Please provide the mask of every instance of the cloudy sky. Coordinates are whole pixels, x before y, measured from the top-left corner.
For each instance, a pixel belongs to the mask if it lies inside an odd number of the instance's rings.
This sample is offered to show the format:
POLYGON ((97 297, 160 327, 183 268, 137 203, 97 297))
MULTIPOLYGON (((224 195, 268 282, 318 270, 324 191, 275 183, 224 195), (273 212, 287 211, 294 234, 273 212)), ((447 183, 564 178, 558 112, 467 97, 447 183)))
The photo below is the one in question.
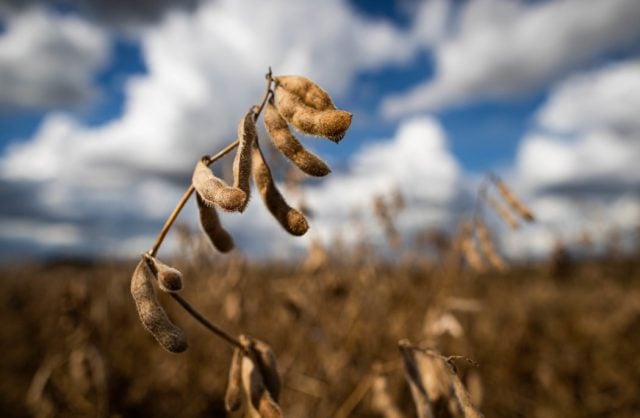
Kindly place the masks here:
MULTIPOLYGON (((371 197, 390 194, 397 186, 405 196, 407 207, 397 220, 407 239, 420 228, 451 227, 459 216, 473 211, 473 194, 486 172, 493 171, 504 177, 540 217, 538 223, 511 233, 489 212, 486 219, 501 240, 504 251, 515 258, 546 253, 557 241, 574 242, 586 231, 598 243, 613 233, 630 235, 640 223, 640 168, 640 2, 633 0, 512 1, 508 0, 447 1, 285 0, 139 1, 52 1, 0 1, 0 260, 50 256, 129 256, 146 250, 190 180, 192 167, 200 155, 214 153, 235 138, 237 121, 262 97, 265 72, 270 65, 276 74, 304 74, 329 91, 337 105, 354 113, 353 127, 339 145, 307 137, 304 144, 324 157, 335 170, 328 178, 308 180, 304 189, 314 215, 309 234, 329 241, 338 231, 347 237, 355 231, 349 219, 355 211, 372 224, 371 197)), ((255 197, 244 214, 223 216, 242 253, 282 256, 307 245, 309 238, 288 237, 255 197)), ((195 208, 190 204, 179 220, 195 226, 195 208)), ((380 238, 380 231, 371 226, 372 241, 380 238)))

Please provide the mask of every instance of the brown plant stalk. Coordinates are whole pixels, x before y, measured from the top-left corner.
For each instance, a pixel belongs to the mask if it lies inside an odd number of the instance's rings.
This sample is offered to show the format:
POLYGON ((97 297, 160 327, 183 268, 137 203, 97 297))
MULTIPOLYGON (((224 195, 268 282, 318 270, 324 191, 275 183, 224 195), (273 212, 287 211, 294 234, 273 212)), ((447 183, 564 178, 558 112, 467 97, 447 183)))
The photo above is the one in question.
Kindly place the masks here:
MULTIPOLYGON (((215 335, 223 339, 233 346, 243 349, 243 346, 240 341, 210 321, 205 317, 186 300, 178 294, 174 293, 170 293, 171 297, 178 302, 179 305, 195 319, 215 335)), ((159 233, 151 249, 144 255, 153 257, 157 254, 167 234, 189 199, 195 190, 192 183, 187 189, 166 221, 159 233)), ((264 95, 259 105, 254 106, 253 113, 254 120, 257 120, 272 92, 271 88, 273 80, 271 69, 270 67, 268 72, 265 76, 267 83, 264 95)), ((214 155, 205 158, 204 161, 208 166, 226 155, 236 148, 239 144, 239 140, 235 140, 214 155)))

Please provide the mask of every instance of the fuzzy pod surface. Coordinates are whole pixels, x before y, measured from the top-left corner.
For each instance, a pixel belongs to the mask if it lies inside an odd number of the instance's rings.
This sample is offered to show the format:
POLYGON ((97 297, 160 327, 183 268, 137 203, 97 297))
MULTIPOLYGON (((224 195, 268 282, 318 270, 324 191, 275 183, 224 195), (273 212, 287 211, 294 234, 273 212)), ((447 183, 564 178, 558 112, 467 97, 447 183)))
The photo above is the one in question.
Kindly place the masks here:
POLYGON ((229 233, 222 225, 219 216, 215 207, 207 205, 202 197, 196 191, 196 198, 200 222, 202 228, 212 245, 219 251, 223 253, 231 251, 235 246, 233 238, 229 233))
POLYGON ((148 257, 146 259, 153 273, 158 281, 158 285, 162 291, 170 293, 176 293, 183 289, 183 275, 179 270, 164 263, 154 257, 148 257))
POLYGON ((245 193, 246 197, 240 209, 240 212, 244 211, 249 200, 250 194, 251 162, 252 150, 251 150, 253 142, 257 140, 257 133, 255 124, 254 113, 250 110, 240 122, 238 128, 238 139, 239 145, 233 163, 234 188, 241 190, 245 193))
POLYGON ((327 92, 306 77, 290 75, 280 76, 274 78, 276 86, 280 86, 284 89, 297 96, 301 99, 304 104, 317 110, 335 110, 336 108, 327 92))
POLYGON ((228 186, 223 180, 215 176, 211 170, 202 159, 195 166, 192 178, 192 183, 194 188, 202 198, 205 204, 209 206, 221 208, 223 210, 232 212, 237 211, 241 211, 246 203, 247 197, 246 193, 240 189, 228 186))
POLYGON ((279 113, 271 99, 266 106, 263 121, 266 129, 273 143, 279 151, 302 171, 309 175, 319 177, 329 174, 331 171, 329 167, 325 162, 315 155, 307 150, 296 137, 292 134, 286 121, 279 113))
POLYGON ((271 171, 265 161, 257 141, 253 143, 252 170, 253 178, 257 188, 266 207, 286 231, 293 235, 299 236, 304 234, 308 229, 308 224, 303 214, 297 210, 290 207, 284 199, 274 183, 271 171))
POLYGON ((276 106, 279 112, 285 120, 301 132, 310 135, 324 137, 332 141, 337 143, 343 138, 351 123, 352 117, 351 113, 341 110, 328 109, 326 110, 318 110, 304 104, 300 98, 286 90, 279 85, 275 90, 276 102, 276 106))
POLYGON ((171 322, 158 301, 152 283, 154 276, 146 261, 143 258, 138 264, 133 274, 130 288, 132 296, 135 302, 139 317, 143 325, 155 338, 162 347, 168 351, 174 353, 179 353, 185 351, 188 346, 186 336, 183 331, 171 322))

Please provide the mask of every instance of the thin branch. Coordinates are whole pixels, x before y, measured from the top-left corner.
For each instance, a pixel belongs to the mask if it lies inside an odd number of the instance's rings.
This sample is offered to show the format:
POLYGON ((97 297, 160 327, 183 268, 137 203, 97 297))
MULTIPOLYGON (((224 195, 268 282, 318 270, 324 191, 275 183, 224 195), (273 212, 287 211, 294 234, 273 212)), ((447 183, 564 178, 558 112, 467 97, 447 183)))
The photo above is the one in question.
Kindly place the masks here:
POLYGON ((455 355, 445 356, 433 349, 427 348, 423 348, 415 345, 409 344, 403 344, 403 347, 407 348, 412 350, 421 352, 427 355, 435 357, 440 359, 449 365, 454 373, 457 373, 457 368, 455 365, 454 361, 459 360, 463 360, 475 367, 479 367, 478 363, 472 359, 466 356, 459 355, 455 355))
POLYGON ((219 327, 209 321, 186 301, 186 300, 179 295, 174 293, 170 293, 171 297, 177 301, 181 306, 199 322, 208 329, 215 334, 230 343, 230 344, 240 348, 244 348, 240 341, 235 338, 219 327))
MULTIPOLYGON (((242 344, 235 338, 219 327, 208 320, 180 295, 171 293, 171 297, 179 303, 191 316, 216 335, 236 347, 244 348, 242 344)), ((165 222, 154 243, 150 251, 142 256, 144 257, 154 257, 158 252, 167 234, 189 199, 195 190, 192 184, 187 189, 174 209, 165 222)), ((271 87, 273 81, 271 67, 265 77, 267 81, 266 91, 259 105, 253 107, 254 119, 257 120, 272 92, 271 87)), ((216 154, 205 158, 204 160, 208 166, 238 147, 239 139, 230 143, 216 154)))
POLYGON ((265 76, 266 80, 267 80, 267 84, 265 93, 261 102, 257 107, 254 112, 254 119, 257 120, 267 101, 272 93, 271 86, 273 80, 271 67, 270 66, 268 72, 265 76))
MULTIPOLYGON (((156 255, 165 237, 180 213, 195 190, 192 184, 190 185, 183 195, 171 214, 166 221, 153 246, 149 253, 152 257, 156 255)), ((207 157, 205 162, 209 165, 221 158, 233 150, 239 143, 238 139, 228 145, 214 156, 207 157)))
POLYGON ((165 222, 163 227, 158 235, 152 248, 149 252, 148 252, 150 256, 155 256, 157 253, 163 241, 171 227, 177 218, 179 214, 194 191, 193 185, 190 185, 170 215, 165 222))
MULTIPOLYGON (((195 190, 191 184, 174 209, 165 222, 165 223, 157 237, 153 246, 148 255, 154 256, 156 255, 167 234, 183 208, 195 190)), ((267 85, 265 93, 259 105, 255 107, 254 114, 254 118, 257 120, 267 101, 272 92, 271 90, 272 78, 271 67, 266 75, 267 85)), ((205 162, 209 165, 226 155, 239 145, 239 141, 237 140, 227 145, 227 146, 216 154, 205 159, 205 162)))

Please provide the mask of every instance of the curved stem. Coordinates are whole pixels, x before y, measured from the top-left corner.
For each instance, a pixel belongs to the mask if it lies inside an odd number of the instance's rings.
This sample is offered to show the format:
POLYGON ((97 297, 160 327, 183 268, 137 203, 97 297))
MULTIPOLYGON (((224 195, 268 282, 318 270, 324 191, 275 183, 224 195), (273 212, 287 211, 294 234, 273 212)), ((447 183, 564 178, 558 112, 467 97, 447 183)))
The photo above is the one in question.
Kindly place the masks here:
MULTIPOLYGON (((149 251, 149 255, 154 256, 156 255, 164 239, 186 203, 195 190, 191 184, 174 209, 165 222, 165 223, 157 237, 152 249, 149 251)), ((265 92, 261 102, 254 110, 254 118, 257 120, 271 94, 272 75, 271 68, 269 68, 269 72, 266 74, 267 84, 265 92)), ((227 145, 227 146, 216 154, 206 159, 207 165, 209 165, 226 155, 239 145, 239 140, 236 140, 227 145)))
POLYGON ((255 113, 254 119, 257 120, 267 101, 272 93, 271 86, 273 80, 271 67, 270 66, 268 72, 265 76, 265 77, 267 81, 266 90, 264 94, 263 98, 261 102, 256 109, 254 113, 255 113))
MULTIPOLYGON (((183 208, 195 190, 192 184, 190 185, 166 221, 163 227, 158 235, 152 248, 149 252, 149 255, 154 256, 156 255, 164 239, 183 208)), ((207 158, 207 164, 209 165, 230 152, 238 145, 239 141, 237 140, 228 145, 223 149, 213 156, 207 158)))
POLYGON ((240 348, 244 348, 240 341, 235 338, 229 334, 221 328, 207 320, 207 319, 194 308, 183 298, 179 295, 174 293, 170 293, 171 297, 175 300, 190 314, 199 322, 212 332, 225 340, 230 343, 230 344, 240 348))
MULTIPOLYGON (((216 335, 236 347, 244 348, 244 346, 235 338, 219 327, 208 320, 181 296, 176 294, 171 294, 172 298, 178 302, 191 316, 216 335)), ((153 257, 157 254, 167 234, 189 199, 195 190, 192 184, 187 189, 174 209, 165 222, 154 243, 147 255, 153 257)), ((259 105, 254 107, 254 120, 257 120, 272 92, 271 85, 273 80, 271 68, 266 75, 267 84, 265 93, 259 105)), ((209 165, 226 155, 239 145, 239 141, 235 140, 229 144, 215 155, 207 157, 204 161, 209 165)))

